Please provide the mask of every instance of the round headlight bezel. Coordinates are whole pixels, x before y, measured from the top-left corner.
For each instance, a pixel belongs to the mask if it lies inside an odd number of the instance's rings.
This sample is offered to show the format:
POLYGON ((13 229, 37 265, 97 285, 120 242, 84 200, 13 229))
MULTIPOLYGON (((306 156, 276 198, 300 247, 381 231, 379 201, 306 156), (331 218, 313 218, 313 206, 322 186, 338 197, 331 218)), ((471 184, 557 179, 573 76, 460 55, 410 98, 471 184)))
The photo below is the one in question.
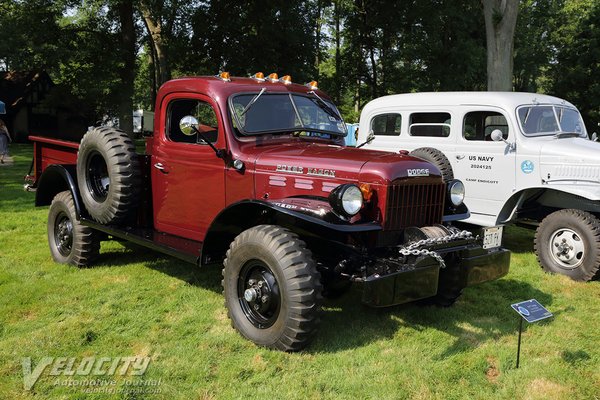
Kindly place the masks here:
POLYGON ((359 213, 364 204, 363 194, 360 188, 354 184, 342 184, 330 192, 329 201, 333 209, 337 214, 347 218, 353 217, 359 213))
POLYGON ((465 187, 462 181, 457 179, 449 181, 447 186, 448 190, 448 198, 451 204, 455 207, 459 207, 464 203, 465 191, 465 187))

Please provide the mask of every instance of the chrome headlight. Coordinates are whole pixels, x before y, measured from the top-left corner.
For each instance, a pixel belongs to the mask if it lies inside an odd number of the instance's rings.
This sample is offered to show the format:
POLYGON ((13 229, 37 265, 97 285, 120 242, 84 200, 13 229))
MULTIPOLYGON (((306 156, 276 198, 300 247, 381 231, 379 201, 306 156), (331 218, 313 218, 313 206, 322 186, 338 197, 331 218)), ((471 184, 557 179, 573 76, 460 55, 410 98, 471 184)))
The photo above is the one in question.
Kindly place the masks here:
POLYGON ((448 196, 450 201, 455 207, 459 206, 463 203, 465 194, 465 188, 463 183, 459 180, 450 180, 447 185, 448 189, 448 196))
POLYGON ((361 209, 363 205, 363 196, 359 187, 353 184, 344 184, 335 188, 330 194, 329 201, 336 213, 350 217, 356 215, 361 209))

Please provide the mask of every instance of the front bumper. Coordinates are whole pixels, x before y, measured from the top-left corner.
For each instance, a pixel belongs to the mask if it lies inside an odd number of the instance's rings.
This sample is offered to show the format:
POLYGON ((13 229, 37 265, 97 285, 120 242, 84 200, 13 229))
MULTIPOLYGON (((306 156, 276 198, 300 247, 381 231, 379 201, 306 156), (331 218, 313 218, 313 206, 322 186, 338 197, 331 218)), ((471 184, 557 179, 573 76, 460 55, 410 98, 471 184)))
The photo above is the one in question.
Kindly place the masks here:
MULTIPOLYGON (((405 264, 396 271, 388 273, 375 273, 366 277, 363 281, 364 286, 362 301, 367 305, 375 307, 382 307, 395 305, 435 296, 444 280, 451 279, 454 284, 462 288, 500 278, 508 273, 510 261, 510 252, 503 248, 484 250, 480 245, 471 242, 460 245, 453 244, 440 249, 433 249, 439 254, 443 256, 446 261, 446 267, 441 269, 439 263, 431 256, 420 257, 412 263, 405 264)), ((374 263, 385 264, 387 269, 393 258, 379 258, 374 263)))

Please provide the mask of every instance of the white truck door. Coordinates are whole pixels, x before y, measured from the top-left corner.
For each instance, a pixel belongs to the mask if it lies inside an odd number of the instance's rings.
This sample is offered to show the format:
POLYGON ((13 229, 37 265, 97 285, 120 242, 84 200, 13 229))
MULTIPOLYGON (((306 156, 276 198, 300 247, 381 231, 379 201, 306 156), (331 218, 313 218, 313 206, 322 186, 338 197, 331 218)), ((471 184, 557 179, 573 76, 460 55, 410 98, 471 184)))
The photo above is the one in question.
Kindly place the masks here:
POLYGON ((485 225, 495 225, 496 217, 507 199, 515 192, 515 176, 516 153, 508 144, 502 141, 496 142, 491 139, 491 132, 497 129, 501 130, 505 139, 510 143, 514 143, 516 139, 516 134, 502 110, 495 108, 483 109, 479 107, 475 110, 466 111, 462 120, 462 131, 456 143, 456 153, 452 155, 448 154, 453 168, 455 177, 463 181, 466 190, 465 203, 470 210, 472 215, 469 222, 485 225))

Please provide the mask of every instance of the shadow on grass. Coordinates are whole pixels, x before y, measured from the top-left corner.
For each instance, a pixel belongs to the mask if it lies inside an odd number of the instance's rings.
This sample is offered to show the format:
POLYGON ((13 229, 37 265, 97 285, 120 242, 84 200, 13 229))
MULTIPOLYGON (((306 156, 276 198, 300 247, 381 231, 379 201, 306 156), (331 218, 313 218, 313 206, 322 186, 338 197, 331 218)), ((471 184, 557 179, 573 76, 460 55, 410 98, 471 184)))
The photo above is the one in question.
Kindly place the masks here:
POLYGON ((341 351, 364 345, 383 339, 391 339, 404 327, 417 334, 425 330, 434 329, 455 337, 454 343, 439 354, 439 359, 475 349, 483 343, 496 340, 505 335, 516 334, 518 327, 518 317, 509 304, 531 298, 535 298, 545 305, 552 304, 552 296, 533 287, 527 283, 510 279, 503 279, 467 289, 465 294, 453 307, 443 308, 432 306, 423 306, 412 303, 385 309, 374 309, 361 305, 358 290, 353 290, 337 302, 327 301, 321 325, 321 329, 315 342, 307 351, 316 353, 341 351))
POLYGON ((131 243, 120 243, 125 247, 125 251, 101 251, 99 257, 92 267, 114 267, 125 266, 135 263, 141 263, 146 267, 161 273, 183 281, 193 286, 200 287, 219 293, 222 293, 221 284, 221 267, 214 265, 209 265, 201 268, 195 265, 144 247, 131 243))
MULTIPOLYGON (((313 343, 305 351, 309 353, 333 353, 363 346, 384 339, 391 339, 402 330, 403 335, 411 335, 432 329, 443 332, 454 337, 454 342, 437 356, 443 358, 456 354, 470 351, 487 342, 496 340, 506 335, 516 335, 518 328, 518 317, 509 304, 528 299, 534 298, 546 305, 552 304, 552 295, 541 291, 525 282, 509 279, 502 279, 466 289, 463 295, 453 307, 445 308, 430 306, 424 306, 413 303, 387 308, 370 308, 361 304, 361 288, 357 285, 339 299, 325 301, 319 331, 313 343)), ((102 252, 96 266, 107 267, 123 266, 133 263, 141 263, 154 270, 185 282, 190 285, 221 293, 221 266, 211 265, 200 268, 190 264, 135 245, 127 244, 130 251, 120 252, 102 252)), ((565 356, 571 359, 582 358, 578 355, 565 356)), ((561 310, 555 310, 554 315, 560 314, 561 310)))

